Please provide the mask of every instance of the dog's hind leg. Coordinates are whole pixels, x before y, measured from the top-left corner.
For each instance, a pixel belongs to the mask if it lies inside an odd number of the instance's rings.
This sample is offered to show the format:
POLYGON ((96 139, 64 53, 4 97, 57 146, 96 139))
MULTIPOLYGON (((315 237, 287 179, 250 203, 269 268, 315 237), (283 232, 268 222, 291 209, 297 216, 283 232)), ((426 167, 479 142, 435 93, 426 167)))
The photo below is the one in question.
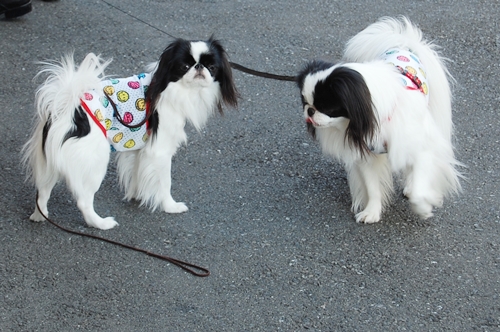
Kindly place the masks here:
POLYGON ((103 218, 98 215, 95 211, 93 206, 94 202, 94 196, 99 186, 94 186, 90 185, 85 188, 82 192, 75 194, 77 202, 78 207, 82 213, 86 222, 88 226, 93 227, 104 230, 110 229, 118 225, 118 224, 113 217, 109 217, 103 218))
POLYGON ((411 172, 407 178, 407 182, 411 187, 411 191, 406 192, 413 209, 421 218, 425 219, 433 216, 432 210, 434 206, 439 208, 443 203, 443 196, 439 191, 439 185, 437 180, 439 171, 438 163, 431 153, 427 152, 423 152, 416 156, 411 172))
POLYGON ((62 152, 66 160, 62 171, 67 183, 88 226, 106 230, 114 227, 119 224, 112 217, 102 218, 94 211, 94 196, 101 184, 107 171, 107 167, 110 155, 110 147, 105 137, 97 130, 82 138, 70 139, 63 145, 62 152))
POLYGON ((35 206, 35 211, 30 215, 30 220, 38 222, 46 220, 44 215, 48 217, 48 211, 47 204, 53 188, 60 178, 60 174, 54 166, 48 159, 46 155, 46 144, 47 138, 51 125, 51 121, 47 120, 44 122, 40 121, 34 131, 33 135, 23 148, 23 162, 29 173, 29 177, 34 183, 37 190, 37 203, 35 206))
POLYGON ((53 188, 58 181, 58 177, 55 172, 50 175, 50 170, 46 170, 43 178, 37 178, 36 182, 37 194, 37 205, 34 212, 30 217, 30 220, 38 222, 46 220, 44 216, 48 217, 49 214, 47 204, 51 194, 53 188))

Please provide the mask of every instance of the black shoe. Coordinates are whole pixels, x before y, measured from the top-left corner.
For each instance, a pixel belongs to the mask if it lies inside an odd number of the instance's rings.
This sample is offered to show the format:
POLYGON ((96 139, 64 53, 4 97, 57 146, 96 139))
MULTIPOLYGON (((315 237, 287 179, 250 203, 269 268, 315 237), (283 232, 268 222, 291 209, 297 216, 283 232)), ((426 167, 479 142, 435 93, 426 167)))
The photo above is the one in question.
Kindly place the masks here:
POLYGON ((32 7, 31 0, 0 0, 0 15, 4 14, 7 19, 18 17, 28 13, 32 11, 32 7))

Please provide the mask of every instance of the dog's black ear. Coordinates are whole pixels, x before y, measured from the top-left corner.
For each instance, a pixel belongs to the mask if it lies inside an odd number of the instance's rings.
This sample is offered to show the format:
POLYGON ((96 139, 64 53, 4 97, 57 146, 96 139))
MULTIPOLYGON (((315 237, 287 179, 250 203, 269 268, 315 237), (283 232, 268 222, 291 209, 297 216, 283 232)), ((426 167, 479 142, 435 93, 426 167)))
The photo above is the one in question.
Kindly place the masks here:
MULTIPOLYGON (((239 93, 235 85, 234 80, 232 74, 232 69, 229 61, 228 56, 221 43, 212 36, 207 42, 209 47, 212 51, 218 58, 219 66, 222 67, 218 71, 215 80, 219 82, 221 90, 222 98, 222 102, 227 106, 231 107, 236 108, 238 103, 239 93)), ((222 113, 222 106, 220 102, 217 106, 218 106, 218 111, 222 113)))
POLYGON ((300 90, 301 91, 302 91, 306 77, 311 74, 326 70, 335 65, 332 63, 327 62, 319 60, 315 60, 307 63, 302 69, 296 76, 296 82, 300 90))
POLYGON ((339 66, 330 74, 325 83, 328 85, 336 104, 337 110, 350 120, 345 134, 348 144, 359 150, 361 154, 370 153, 369 145, 373 138, 378 127, 378 123, 373 104, 370 91, 362 75, 358 72, 350 68, 339 66))
POLYGON ((179 63, 179 58, 186 54, 189 54, 190 47, 190 43, 183 39, 177 39, 167 46, 161 55, 157 66, 145 95, 147 104, 149 105, 149 110, 151 113, 149 116, 149 127, 151 128, 154 138, 158 127, 159 121, 158 114, 156 110, 156 104, 160 95, 166 88, 170 82, 174 82, 180 79, 184 73, 181 68, 175 68, 179 63))
POLYGON ((311 72, 309 68, 310 67, 305 67, 304 69, 300 71, 296 77, 296 83, 300 91, 302 91, 304 84, 305 79, 307 75, 311 72))
POLYGON ((176 68, 179 64, 179 59, 189 53, 190 49, 190 42, 183 39, 177 39, 168 45, 161 55, 158 64, 157 68, 151 80, 151 82, 146 93, 146 101, 149 102, 151 110, 155 110, 156 102, 159 96, 166 88, 169 83, 179 80, 184 74, 181 68, 176 68))

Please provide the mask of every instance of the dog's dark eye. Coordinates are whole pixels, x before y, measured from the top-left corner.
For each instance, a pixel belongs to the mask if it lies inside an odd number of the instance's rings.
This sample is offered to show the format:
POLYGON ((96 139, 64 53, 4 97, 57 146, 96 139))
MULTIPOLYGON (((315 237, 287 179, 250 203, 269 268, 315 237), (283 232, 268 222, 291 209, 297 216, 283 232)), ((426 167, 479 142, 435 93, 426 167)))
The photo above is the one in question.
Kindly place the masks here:
POLYGON ((206 68, 212 73, 214 73, 216 70, 217 69, 215 65, 210 65, 206 68))
POLYGON ((191 67, 191 66, 187 64, 183 64, 181 68, 184 72, 187 72, 191 67))

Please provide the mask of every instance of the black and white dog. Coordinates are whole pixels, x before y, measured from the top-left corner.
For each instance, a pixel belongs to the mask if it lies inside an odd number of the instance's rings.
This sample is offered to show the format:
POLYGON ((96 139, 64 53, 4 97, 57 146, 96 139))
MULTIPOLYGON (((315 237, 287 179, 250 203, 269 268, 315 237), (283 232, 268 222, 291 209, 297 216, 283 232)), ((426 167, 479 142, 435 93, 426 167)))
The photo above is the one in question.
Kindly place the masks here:
POLYGON ((352 199, 352 209, 356 214, 356 222, 377 223, 393 191, 393 172, 402 172, 405 182, 404 194, 408 197, 414 211, 424 219, 432 216, 433 208, 441 206, 446 195, 460 191, 459 174, 455 168, 460 163, 456 161, 452 144, 452 117, 450 83, 451 77, 441 57, 436 52, 436 46, 424 40, 421 31, 405 17, 400 19, 384 18, 369 26, 351 39, 347 44, 342 63, 334 64, 318 61, 310 62, 298 76, 298 84, 301 92, 304 116, 309 130, 318 140, 324 153, 340 160, 346 167, 352 199))
POLYGON ((61 179, 66 181, 88 226, 104 229, 110 229, 118 224, 113 217, 102 218, 94 211, 94 196, 105 176, 112 148, 117 150, 117 170, 127 199, 137 199, 154 209, 159 208, 169 213, 180 213, 188 210, 184 203, 176 202, 171 195, 171 160, 178 148, 187 138, 184 128, 187 121, 198 129, 202 128, 208 119, 217 109, 222 113, 222 104, 236 108, 238 96, 227 55, 220 42, 211 38, 207 41, 174 40, 165 50, 151 72, 124 79, 105 79, 104 70, 111 61, 104 61, 92 53, 87 55, 80 65, 76 66, 72 56, 65 56, 61 62, 47 63, 40 73, 49 75, 36 92, 37 120, 31 139, 24 146, 24 159, 31 177, 38 191, 38 204, 41 211, 36 208, 30 219, 36 221, 44 220, 41 212, 48 216, 47 203, 54 185, 61 179))

